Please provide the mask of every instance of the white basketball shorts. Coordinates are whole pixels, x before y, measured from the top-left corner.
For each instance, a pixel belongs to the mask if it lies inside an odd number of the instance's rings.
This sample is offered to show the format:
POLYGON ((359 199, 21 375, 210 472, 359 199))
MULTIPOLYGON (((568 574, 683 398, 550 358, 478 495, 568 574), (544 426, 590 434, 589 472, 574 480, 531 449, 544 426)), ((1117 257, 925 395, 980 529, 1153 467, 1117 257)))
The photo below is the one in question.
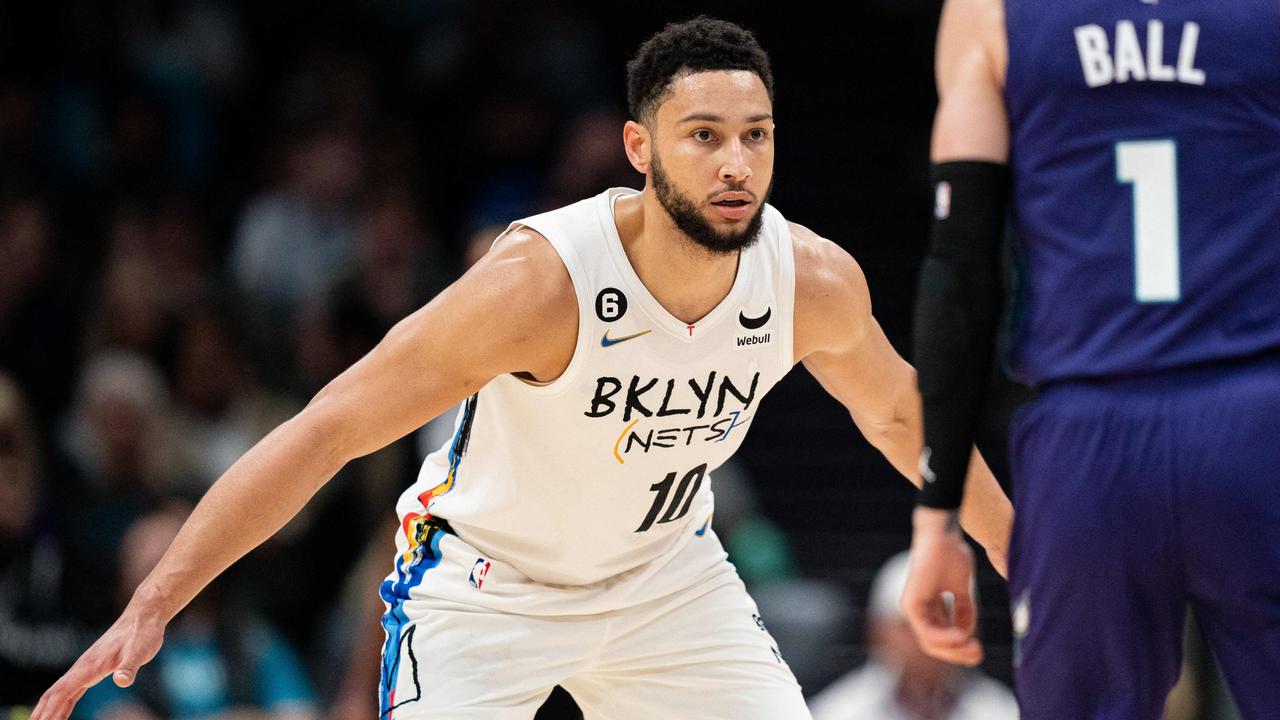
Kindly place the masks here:
POLYGON ((422 557, 407 569, 401 565, 382 587, 388 610, 383 622, 386 631, 379 715, 384 720, 446 719, 529 720, 556 685, 564 686, 583 710, 586 720, 718 719, 729 720, 809 720, 801 690, 713 532, 709 531, 682 549, 672 562, 708 565, 714 570, 684 589, 622 609, 585 615, 536 615, 497 610, 432 593, 433 581, 484 583, 489 567, 476 563, 479 553, 454 534, 428 528, 421 537, 422 557))

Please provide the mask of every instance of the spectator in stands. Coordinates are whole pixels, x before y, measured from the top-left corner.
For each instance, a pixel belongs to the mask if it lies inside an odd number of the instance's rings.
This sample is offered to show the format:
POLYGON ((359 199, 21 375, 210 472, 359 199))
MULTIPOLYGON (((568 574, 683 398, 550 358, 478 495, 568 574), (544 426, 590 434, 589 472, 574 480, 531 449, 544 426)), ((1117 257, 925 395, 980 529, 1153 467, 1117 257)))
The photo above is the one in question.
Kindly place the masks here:
POLYGON ((19 389, 9 377, 0 372, 0 708, 20 704, 33 705, 43 691, 92 642, 91 634, 71 617, 71 608, 65 600, 76 592, 65 582, 68 566, 57 510, 42 483, 43 470, 33 421, 19 389))
POLYGON ((181 463, 180 478, 188 484, 181 489, 187 496, 198 497, 241 455, 257 441, 298 409, 292 402, 267 392, 254 381, 251 360, 246 356, 235 328, 214 302, 187 317, 177 332, 172 361, 173 409, 170 422, 180 447, 181 463))
POLYGON ((319 299, 341 279, 353 255, 357 219, 354 205, 363 177, 364 152, 360 141, 351 131, 335 126, 319 125, 294 138, 287 160, 284 183, 252 199, 242 215, 230 261, 235 283, 255 311, 290 320, 293 312, 305 303, 319 299))
MULTIPOLYGON (((214 584, 173 620, 166 635, 166 643, 152 663, 157 671, 142 676, 130 688, 119 688, 109 678, 87 691, 72 717, 88 720, 216 719, 225 720, 313 720, 317 715, 312 687, 297 656, 280 635, 264 621, 232 603, 224 585, 214 584)), ((156 564, 180 528, 188 512, 186 507, 170 506, 142 517, 129 528, 120 546, 119 602, 126 602, 137 585, 156 564)))
POLYGON ((58 272, 61 261, 57 258, 49 209, 43 200, 33 196, 0 197, 0 368, 10 373, 24 389, 39 422, 47 428, 68 398, 67 388, 75 373, 77 325, 74 308, 74 297, 58 272))
POLYGON ((293 327, 303 310, 323 302, 345 275, 354 257, 358 217, 356 204, 364 178, 365 153, 362 142, 352 129, 312 120, 311 126, 287 139, 281 182, 250 200, 241 215, 229 261, 230 274, 244 306, 245 319, 251 330, 255 352, 271 361, 263 366, 268 382, 310 395, 306 388, 298 388, 291 363, 298 340, 294 332, 281 330, 293 327))
MULTIPOLYGON (((87 329, 86 350, 90 351, 111 348, 138 353, 153 362, 159 362, 175 323, 176 307, 172 300, 171 285, 155 258, 142 248, 115 253, 107 259, 100 281, 101 285, 95 306, 96 316, 87 329)), ((113 230, 118 235, 132 235, 134 228, 124 229, 120 225, 132 225, 132 221, 120 219, 113 230)))
MULTIPOLYGON (((62 452, 68 462, 70 476, 65 488, 62 508, 67 514, 68 542, 84 560, 82 569, 98 588, 110 587, 116 575, 116 549, 125 530, 142 514, 153 508, 171 490, 173 479, 173 444, 167 419, 169 408, 167 387, 159 370, 150 361, 134 353, 115 350, 98 353, 87 360, 79 381, 72 409, 62 428, 62 452)), ((89 622, 108 622, 116 611, 111 597, 99 592, 83 600, 89 622)))
POLYGON ((871 656, 868 663, 838 680, 808 701, 814 720, 1016 720, 1019 715, 1016 701, 1011 691, 978 671, 944 663, 927 656, 921 651, 899 608, 899 601, 905 584, 909 561, 908 553, 903 551, 889 560, 881 569, 874 580, 869 601, 867 633, 871 656))

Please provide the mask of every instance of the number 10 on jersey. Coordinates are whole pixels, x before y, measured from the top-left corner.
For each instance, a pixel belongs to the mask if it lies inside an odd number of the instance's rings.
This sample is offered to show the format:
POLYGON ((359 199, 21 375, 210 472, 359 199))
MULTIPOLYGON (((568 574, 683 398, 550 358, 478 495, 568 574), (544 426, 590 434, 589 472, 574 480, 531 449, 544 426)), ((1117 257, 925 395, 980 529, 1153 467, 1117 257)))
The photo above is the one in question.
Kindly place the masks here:
POLYGON ((1174 302, 1180 299, 1179 259, 1179 220, 1177 198, 1177 176, 1176 143, 1169 139, 1118 142, 1115 147, 1117 182, 1133 184, 1135 291, 1137 301, 1146 303, 1174 302))
POLYGON ((692 502, 705 478, 708 465, 703 463, 684 474, 676 486, 677 472, 668 473, 662 481, 651 485, 650 491, 656 493, 649 511, 641 524, 634 532, 645 532, 656 522, 660 524, 670 522, 684 517, 690 509, 692 502), (660 519, 657 518, 663 507, 667 509, 660 519), (675 493, 671 491, 675 484, 675 493))

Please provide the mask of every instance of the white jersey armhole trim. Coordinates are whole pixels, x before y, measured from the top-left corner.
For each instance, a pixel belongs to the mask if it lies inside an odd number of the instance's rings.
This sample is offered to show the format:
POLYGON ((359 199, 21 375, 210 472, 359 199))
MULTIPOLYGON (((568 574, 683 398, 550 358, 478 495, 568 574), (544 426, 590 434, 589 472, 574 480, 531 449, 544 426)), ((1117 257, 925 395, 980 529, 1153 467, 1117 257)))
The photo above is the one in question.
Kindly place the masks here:
POLYGON ((542 395, 555 395, 569 387, 580 369, 589 350, 584 329, 588 320, 584 315, 583 301, 578 289, 588 287, 583 266, 571 244, 567 242, 561 242, 534 227, 518 222, 513 222, 498 238, 503 236, 519 228, 527 228, 536 232, 551 244, 568 272, 575 290, 574 294, 578 323, 578 330, 573 354, 565 370, 553 380, 540 382, 525 379, 512 374, 498 376, 511 379, 527 390, 542 395))
POLYGON ((781 319, 786 319, 780 325, 779 347, 782 361, 781 371, 784 376, 795 366, 794 347, 794 331, 795 323, 794 312, 796 275, 795 270, 795 255, 794 242, 789 224, 780 213, 774 213, 774 222, 777 227, 779 274, 778 300, 781 319))

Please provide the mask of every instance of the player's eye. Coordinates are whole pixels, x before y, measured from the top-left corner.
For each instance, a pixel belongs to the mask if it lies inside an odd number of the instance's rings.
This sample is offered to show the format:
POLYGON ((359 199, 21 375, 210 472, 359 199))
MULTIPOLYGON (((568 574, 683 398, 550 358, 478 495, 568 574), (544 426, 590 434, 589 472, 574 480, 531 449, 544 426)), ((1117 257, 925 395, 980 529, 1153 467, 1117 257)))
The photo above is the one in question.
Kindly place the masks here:
POLYGON ((698 129, 692 134, 693 138, 699 142, 709 142, 714 139, 714 135, 709 129, 698 129))
POLYGON ((755 128, 749 131, 748 136, 752 141, 764 141, 768 136, 768 132, 762 128, 755 128))

